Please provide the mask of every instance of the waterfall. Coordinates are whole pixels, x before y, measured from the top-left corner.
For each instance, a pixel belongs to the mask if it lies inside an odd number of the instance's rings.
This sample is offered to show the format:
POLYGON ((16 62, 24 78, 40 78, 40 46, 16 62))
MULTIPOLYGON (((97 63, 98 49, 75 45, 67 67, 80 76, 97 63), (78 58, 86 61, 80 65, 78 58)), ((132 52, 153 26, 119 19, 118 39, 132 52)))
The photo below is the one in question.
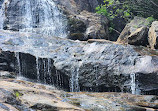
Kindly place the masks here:
POLYGON ((70 85, 70 91, 72 92, 76 92, 80 91, 79 82, 78 83, 79 75, 79 68, 77 67, 78 68, 73 67, 71 68, 71 72, 70 85))
POLYGON ((27 25, 21 29, 20 30, 20 31, 37 33, 40 34, 51 36, 64 37, 67 35, 65 30, 66 28, 66 18, 65 20, 61 13, 58 9, 55 3, 51 0, 26 0, 22 2, 25 2, 25 13, 26 13, 23 19, 22 18, 22 23, 27 25))
POLYGON ((49 75, 48 81, 49 83, 53 83, 52 79, 53 81, 53 77, 51 73, 51 59, 48 58, 48 70, 47 68, 48 72, 48 77, 49 75))
POLYGON ((39 59, 40 58, 36 57, 36 64, 37 76, 37 81, 40 82, 40 72, 39 67, 40 67, 39 63, 39 59))
POLYGON ((3 6, 1 6, 0 13, 0 18, 1 16, 0 23, 0 29, 3 29, 3 25, 4 15, 3 10, 3 6))
POLYGON ((0 17, 1 15, 0 22, 0 29, 3 29, 3 24, 5 23, 6 26, 10 29, 18 30, 21 32, 31 32, 39 34, 47 35, 52 37, 54 36, 61 37, 63 38, 67 36, 66 29, 67 21, 65 16, 64 18, 64 16, 58 8, 54 1, 52 0, 15 0, 9 1, 11 0, 5 0, 0 8, 0 17), (8 7, 5 5, 8 5, 9 3, 9 10, 7 10, 8 7), (9 22, 7 22, 6 23, 4 18, 8 18, 5 20, 9 22))
MULTIPOLYGON (((4 29, 3 28, 4 21, 6 17, 5 15, 5 11, 8 6, 8 4, 11 2, 8 0, 4 0, 0 7, 0 29, 4 29)), ((2 2, 1 0, 0 2, 2 2)))
POLYGON ((130 74, 131 80, 131 90, 132 94, 136 94, 136 74, 134 73, 132 74, 130 74))
POLYGON ((21 77, 22 77, 21 68, 20 57, 19 52, 15 52, 15 56, 17 61, 18 71, 18 76, 21 77))

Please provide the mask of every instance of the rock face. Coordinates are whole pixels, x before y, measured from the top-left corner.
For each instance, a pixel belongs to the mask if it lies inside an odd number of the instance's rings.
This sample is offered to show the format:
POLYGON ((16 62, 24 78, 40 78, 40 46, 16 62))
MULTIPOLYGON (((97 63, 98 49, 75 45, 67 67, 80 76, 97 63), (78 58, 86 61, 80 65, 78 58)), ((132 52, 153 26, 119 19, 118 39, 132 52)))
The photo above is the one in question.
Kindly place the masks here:
POLYGON ((149 36, 148 40, 151 48, 154 49, 158 49, 158 21, 154 21, 156 22, 153 22, 151 28, 149 30, 149 36))
POLYGON ((78 90, 87 91, 101 91, 130 92, 134 94, 148 94, 152 92, 152 94, 157 94, 157 78, 158 60, 157 56, 151 56, 147 55, 141 56, 140 53, 135 50, 135 47, 129 45, 125 46, 117 44, 110 42, 97 42, 91 43, 85 42, 73 41, 65 39, 44 37, 44 36, 34 34, 5 31, 0 31, 0 35, 1 37, 0 42, 0 46, 3 51, 20 52, 18 57, 14 52, 12 55, 15 60, 16 58, 15 66, 12 68, 17 67, 18 72, 23 76, 32 79, 43 82, 44 83, 53 84, 71 91, 80 91, 78 90), (145 83, 146 79, 149 82, 145 83), (156 80, 154 82, 152 77, 156 80), (153 75, 150 79, 150 75, 153 75))
POLYGON ((58 3, 60 8, 67 17, 68 19, 68 29, 69 33, 68 38, 74 40, 81 40, 96 39, 108 39, 109 35, 108 28, 108 21, 106 17, 92 12, 95 12, 95 8, 104 1, 98 0, 85 0, 87 1, 81 0, 69 0, 61 1, 63 0, 58 0, 58 3), (78 31, 74 32, 74 30, 76 30, 78 31), (76 29, 80 29, 78 30, 76 29))
POLYGON ((67 10, 71 11, 69 12, 77 13, 84 10, 91 12, 95 12, 95 8, 99 5, 103 3, 103 1, 101 0, 85 0, 87 1, 83 0, 63 0, 65 1, 61 0, 55 0, 56 2, 62 5, 66 8, 67 8, 67 10))
POLYGON ((74 16, 70 15, 69 14, 68 23, 68 30, 70 31, 70 35, 67 37, 73 40, 80 40, 97 39, 108 39, 108 26, 107 28, 108 21, 106 17, 100 15, 95 13, 91 13, 86 11, 82 11, 82 12, 79 13, 81 14, 73 15, 74 16), (77 32, 77 36, 76 34, 77 32), (81 36, 78 36, 79 35, 81 36))
POLYGON ((128 24, 126 26, 120 35, 117 41, 119 43, 128 44, 135 45, 139 46, 137 45, 147 46, 148 44, 148 27, 146 27, 150 24, 149 21, 148 21, 144 18, 139 17, 135 17, 134 20, 133 20, 128 24))

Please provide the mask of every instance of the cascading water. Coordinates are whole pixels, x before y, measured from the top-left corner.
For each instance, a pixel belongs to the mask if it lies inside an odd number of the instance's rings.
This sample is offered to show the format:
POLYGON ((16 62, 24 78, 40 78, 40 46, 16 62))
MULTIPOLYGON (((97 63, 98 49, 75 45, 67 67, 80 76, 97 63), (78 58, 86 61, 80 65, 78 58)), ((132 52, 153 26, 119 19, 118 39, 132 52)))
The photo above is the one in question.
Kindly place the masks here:
POLYGON ((3 28, 4 21, 6 16, 5 17, 6 12, 5 14, 6 7, 8 7, 8 4, 11 2, 8 0, 1 0, 0 3, 0 18, 1 16, 0 21, 0 29, 4 29, 3 28))
POLYGON ((5 24, 6 29, 17 30, 21 31, 22 32, 31 32, 39 34, 47 35, 52 37, 54 36, 61 37, 63 38, 67 36, 66 29, 67 22, 65 18, 58 8, 54 1, 52 0, 15 0, 9 1, 11 0, 5 0, 1 6, 0 13, 1 18, 0 21, 0 29, 3 29, 4 25, 3 27, 4 22, 5 24), (7 9, 8 6, 11 6, 8 10, 7 9))
POLYGON ((37 76, 37 81, 40 82, 40 73, 39 66, 40 68, 39 64, 39 60, 38 59, 40 58, 36 57, 36 64, 37 76))
POLYGON ((132 94, 136 94, 136 75, 134 73, 130 75, 131 79, 131 90, 132 94))
POLYGON ((72 92, 76 92, 80 91, 79 82, 78 83, 79 75, 79 68, 77 67, 78 68, 73 67, 71 68, 71 72, 70 85, 70 91, 72 92))
POLYGON ((29 24, 27 25, 21 29, 19 30, 22 31, 27 32, 31 32, 38 33, 51 36, 64 37, 66 37, 65 27, 66 25, 66 20, 65 20, 60 12, 57 7, 55 3, 51 0, 26 0, 22 2, 25 2, 25 9, 24 9, 26 13, 22 21, 25 24, 29 24))
POLYGON ((18 69, 18 76, 21 77, 22 77, 21 70, 21 66, 20 59, 19 52, 15 52, 15 56, 17 61, 18 69))
MULTIPOLYGON (((43 38, 37 40, 32 37, 28 36, 26 38, 24 43, 26 48, 29 50, 33 50, 38 54, 34 56, 36 56, 35 64, 36 63, 35 72, 32 72, 37 76, 33 78, 37 78, 37 82, 41 82, 47 84, 52 84, 54 83, 51 66, 51 59, 43 59, 39 58, 39 52, 38 48, 34 47, 34 44, 39 44, 38 47, 42 45, 46 46, 47 48, 47 44, 43 43, 45 37, 52 37, 54 36, 64 38, 68 35, 67 34, 66 29, 67 21, 63 14, 62 14, 53 0, 3 0, 5 1, 0 1, 0 29, 4 29, 13 30, 21 32, 26 32, 26 33, 30 32, 35 34, 39 34, 43 35, 43 38)), ((18 76, 22 76, 27 77, 27 69, 23 65, 28 63, 23 63, 20 59, 19 52, 15 53, 15 57, 17 62, 18 76)), ((62 77, 59 72, 58 77, 58 85, 61 86, 63 85, 62 77)))

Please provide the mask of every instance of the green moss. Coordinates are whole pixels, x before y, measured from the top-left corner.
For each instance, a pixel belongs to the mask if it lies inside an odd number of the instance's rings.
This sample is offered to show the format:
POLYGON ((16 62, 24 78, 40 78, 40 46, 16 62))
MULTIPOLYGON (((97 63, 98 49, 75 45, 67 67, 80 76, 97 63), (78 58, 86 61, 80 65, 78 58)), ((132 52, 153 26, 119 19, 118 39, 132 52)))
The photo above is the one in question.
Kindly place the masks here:
POLYGON ((23 95, 23 94, 16 90, 14 91, 14 95, 18 98, 23 95))

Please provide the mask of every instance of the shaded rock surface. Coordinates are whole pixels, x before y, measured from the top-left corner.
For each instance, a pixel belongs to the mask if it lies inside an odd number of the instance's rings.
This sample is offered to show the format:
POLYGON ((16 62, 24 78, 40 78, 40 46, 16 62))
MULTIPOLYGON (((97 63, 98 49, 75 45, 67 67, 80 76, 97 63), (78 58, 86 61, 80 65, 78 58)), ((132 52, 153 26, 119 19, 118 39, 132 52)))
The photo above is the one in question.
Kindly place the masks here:
POLYGON ((64 0, 66 1, 59 0, 55 0, 55 1, 63 6, 69 11, 73 13, 79 13, 81 11, 85 10, 91 12, 95 12, 95 8, 99 5, 103 3, 103 1, 101 0, 85 0, 87 1, 83 0, 64 0))
POLYGON ((149 34, 148 32, 149 36, 148 39, 150 47, 153 49, 158 49, 158 21, 154 21, 156 22, 153 22, 150 29, 149 30, 149 34))
MULTIPOLYGON (((96 41, 91 43, 86 42, 74 41, 54 37, 54 38, 28 33, 23 33, 7 31, 0 30, 0 46, 3 51, 20 52, 20 65, 19 65, 24 77, 28 77, 32 79, 38 79, 38 67, 40 72, 39 80, 49 84, 49 79, 44 76, 54 77, 50 79, 56 83, 60 83, 57 81, 63 81, 59 85, 63 87, 67 86, 66 89, 70 89, 70 91, 80 91, 78 90, 87 91, 96 91, 123 92, 129 92, 137 94, 149 94, 151 93, 157 95, 157 82, 158 56, 151 56, 152 54, 145 53, 144 48, 140 49, 129 45, 125 46, 111 42, 103 42, 101 43, 96 41), (51 67, 47 67, 50 65, 44 65, 48 63, 48 59, 51 59, 51 67), (37 66, 37 57, 40 63, 37 66), (149 82, 145 83, 146 79, 147 77, 149 82), (47 75, 50 74, 44 72, 51 72, 51 75, 47 75), (154 76, 155 81, 152 80, 154 76), (21 59, 24 57, 26 59, 21 59), (150 75, 153 75, 151 78, 150 75)), ((14 59, 18 59, 16 58, 14 52, 12 55, 14 59)), ((17 61, 15 66, 10 68, 17 67, 17 61)))
POLYGON ((74 40, 75 37, 72 37, 71 35, 75 33, 79 33, 83 34, 83 36, 79 36, 76 40, 80 40, 97 39, 108 39, 109 35, 108 34, 108 25, 107 27, 108 22, 107 18, 101 15, 95 13, 91 13, 87 11, 84 11, 80 12, 80 14, 74 15, 69 15, 68 22, 69 20, 68 25, 68 31, 70 31, 70 36, 69 36, 67 37, 74 40))
POLYGON ((134 20, 133 20, 128 24, 126 25, 124 29, 121 33, 117 41, 119 43, 128 44, 135 45, 140 46, 138 45, 147 46, 148 44, 148 25, 150 25, 150 22, 144 18, 139 17, 135 17, 134 20))

